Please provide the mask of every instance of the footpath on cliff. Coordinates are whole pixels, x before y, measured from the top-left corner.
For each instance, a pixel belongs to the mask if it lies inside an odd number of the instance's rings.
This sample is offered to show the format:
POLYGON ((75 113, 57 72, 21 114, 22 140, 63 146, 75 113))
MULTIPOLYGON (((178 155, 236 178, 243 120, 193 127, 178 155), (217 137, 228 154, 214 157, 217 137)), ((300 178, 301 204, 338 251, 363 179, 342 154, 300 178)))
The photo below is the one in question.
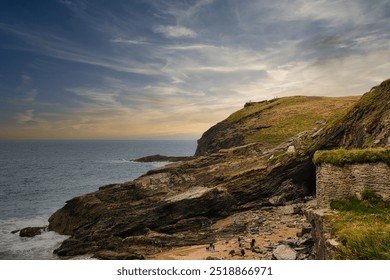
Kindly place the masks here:
POLYGON ((389 146, 390 106, 390 79, 366 93, 363 97, 342 97, 336 98, 296 96, 246 104, 244 108, 206 131, 198 142, 198 147, 195 156, 151 171, 134 181, 104 186, 95 192, 71 199, 49 218, 49 229, 69 236, 54 253, 62 257, 70 258, 82 255, 103 259, 303 259, 313 258, 311 250, 314 241, 310 234, 310 227, 301 211, 313 203, 311 199, 315 194, 315 167, 312 161, 313 153, 319 149, 375 147, 389 146))

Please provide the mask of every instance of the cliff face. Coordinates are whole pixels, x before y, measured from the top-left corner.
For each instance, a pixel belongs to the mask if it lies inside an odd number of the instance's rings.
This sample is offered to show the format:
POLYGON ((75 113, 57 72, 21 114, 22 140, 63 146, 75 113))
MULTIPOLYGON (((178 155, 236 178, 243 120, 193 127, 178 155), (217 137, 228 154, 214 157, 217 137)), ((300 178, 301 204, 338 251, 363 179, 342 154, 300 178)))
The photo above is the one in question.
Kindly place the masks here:
POLYGON ((372 88, 369 92, 365 93, 356 105, 343 116, 339 118, 336 122, 331 125, 321 137, 319 141, 319 149, 349 148, 359 148, 386 147, 390 147, 390 78, 377 86, 372 88))
MULTIPOLYGON (((55 252, 63 257, 90 253, 100 257, 109 256, 113 258, 139 258, 146 257, 156 251, 156 247, 165 247, 204 244, 245 234, 247 230, 254 231, 250 221, 245 224, 222 223, 219 227, 211 227, 227 217, 266 206, 282 205, 287 201, 296 201, 315 193, 315 168, 310 158, 317 148, 345 146, 362 146, 371 139, 371 145, 388 145, 388 107, 389 88, 387 82, 366 94, 348 113, 348 109, 358 98, 291 97, 251 104, 210 129, 200 139, 195 159, 174 163, 152 171, 131 182, 105 186, 94 192, 70 200, 49 219, 49 229, 64 234, 72 235, 55 252), (350 125, 358 126, 355 131, 350 125)), ((262 227, 256 226, 258 235, 262 227)))

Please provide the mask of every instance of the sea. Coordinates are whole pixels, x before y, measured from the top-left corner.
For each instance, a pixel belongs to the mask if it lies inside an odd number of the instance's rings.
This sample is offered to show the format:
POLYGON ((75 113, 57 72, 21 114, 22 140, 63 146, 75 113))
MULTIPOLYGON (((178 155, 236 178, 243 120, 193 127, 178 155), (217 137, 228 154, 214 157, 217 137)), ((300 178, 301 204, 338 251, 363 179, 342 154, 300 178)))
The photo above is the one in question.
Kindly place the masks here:
POLYGON ((139 163, 132 160, 145 156, 157 154, 172 156, 187 156, 195 154, 196 140, 73 140, 51 141, 0 141, 0 259, 7 260, 18 259, 37 260, 58 258, 52 253, 68 236, 60 235, 54 232, 47 232, 31 238, 21 237, 10 232, 29 226, 48 226, 48 218, 58 209, 64 206, 67 200, 83 194, 95 191, 101 186, 113 183, 119 183, 133 180, 145 173, 149 170, 164 166, 166 162, 139 163))

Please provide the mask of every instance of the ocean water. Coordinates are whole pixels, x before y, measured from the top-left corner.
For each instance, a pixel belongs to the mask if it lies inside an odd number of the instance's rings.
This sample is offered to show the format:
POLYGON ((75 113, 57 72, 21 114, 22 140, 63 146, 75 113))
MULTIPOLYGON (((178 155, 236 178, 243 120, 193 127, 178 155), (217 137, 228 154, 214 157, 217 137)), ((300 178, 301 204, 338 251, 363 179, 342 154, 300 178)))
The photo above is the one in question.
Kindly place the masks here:
POLYGON ((137 158, 154 154, 181 156, 193 155, 196 148, 196 141, 176 140, 159 141, 155 140, 145 141, 89 141, 0 141, 0 259, 53 259, 57 257, 51 253, 67 237, 51 232, 46 232, 32 238, 22 238, 10 232, 29 226, 45 226, 51 214, 64 205, 66 201, 76 196, 97 190, 100 186, 133 180, 149 170, 165 165, 166 163, 157 162, 147 163, 138 163, 131 161, 137 158))

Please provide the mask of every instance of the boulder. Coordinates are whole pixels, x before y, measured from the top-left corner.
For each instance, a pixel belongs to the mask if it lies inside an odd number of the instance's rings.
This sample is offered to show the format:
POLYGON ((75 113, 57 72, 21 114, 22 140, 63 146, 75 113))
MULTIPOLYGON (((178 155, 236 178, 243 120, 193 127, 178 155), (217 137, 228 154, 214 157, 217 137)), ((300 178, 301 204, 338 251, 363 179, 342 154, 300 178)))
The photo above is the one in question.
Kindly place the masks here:
POLYGON ((295 153, 296 149, 295 150, 295 146, 291 145, 292 146, 288 146, 287 151, 287 153, 295 153))
POLYGON ((34 237, 34 236, 42 234, 42 231, 46 229, 46 227, 28 227, 21 229, 19 232, 19 236, 22 237, 34 237))
POLYGON ((297 257, 297 252, 293 249, 287 245, 279 245, 273 252, 273 258, 277 260, 295 260, 297 257))
POLYGON ((143 260, 146 258, 140 254, 135 252, 127 253, 123 252, 107 251, 101 251, 92 256, 95 258, 106 260, 143 260))

